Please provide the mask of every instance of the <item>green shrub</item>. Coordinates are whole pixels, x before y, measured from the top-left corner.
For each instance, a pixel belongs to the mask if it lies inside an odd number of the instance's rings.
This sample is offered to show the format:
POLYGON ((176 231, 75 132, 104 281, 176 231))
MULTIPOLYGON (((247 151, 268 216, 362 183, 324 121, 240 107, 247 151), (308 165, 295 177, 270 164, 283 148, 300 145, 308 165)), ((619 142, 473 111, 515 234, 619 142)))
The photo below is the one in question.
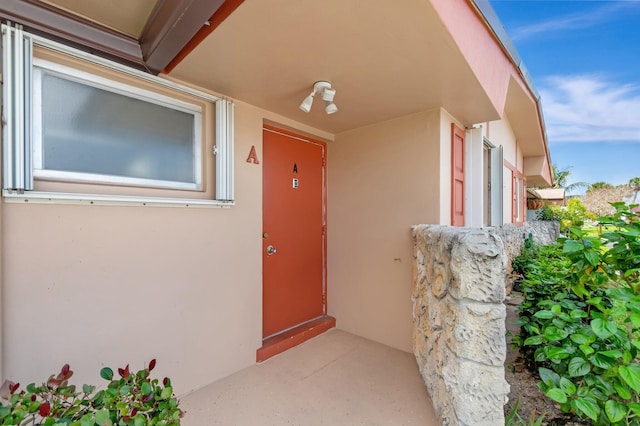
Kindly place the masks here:
POLYGON ((558 244, 538 248, 537 258, 525 267, 525 279, 522 285, 524 297, 520 310, 521 335, 514 339, 514 344, 519 345, 528 365, 537 368, 541 381, 538 386, 549 397, 558 403, 562 410, 603 425, 640 424, 640 361, 638 352, 640 348, 640 215, 623 203, 613 203, 617 213, 609 217, 600 218, 600 223, 610 231, 599 235, 590 235, 577 227, 568 228, 569 237, 560 239, 558 244))
POLYGON ((1 396, 7 403, 0 402, 0 425, 89 426, 140 426, 153 425, 162 426, 179 425, 184 412, 178 406, 178 401, 174 395, 170 380, 166 378, 161 382, 157 379, 150 379, 150 372, 155 367, 156 361, 152 360, 148 367, 135 373, 129 372, 129 366, 118 369, 119 378, 114 378, 114 371, 108 367, 101 369, 100 376, 109 381, 107 388, 96 392, 95 386, 83 385, 81 391, 77 391, 75 385, 69 385, 68 380, 74 373, 66 364, 57 375, 51 375, 45 384, 38 386, 32 383, 20 392, 18 383, 6 382, 2 387, 5 392, 1 396))
POLYGON ((559 214, 560 207, 555 206, 546 204, 536 212, 536 219, 544 221, 555 221, 560 222, 560 212, 559 214))

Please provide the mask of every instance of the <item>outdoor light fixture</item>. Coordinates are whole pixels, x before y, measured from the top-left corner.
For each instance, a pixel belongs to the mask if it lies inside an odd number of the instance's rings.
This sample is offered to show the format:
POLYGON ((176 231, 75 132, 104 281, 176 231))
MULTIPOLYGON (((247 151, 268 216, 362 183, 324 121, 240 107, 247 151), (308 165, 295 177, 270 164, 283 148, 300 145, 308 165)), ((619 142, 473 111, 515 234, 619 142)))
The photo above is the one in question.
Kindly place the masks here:
POLYGON ((325 102, 325 110, 327 114, 332 114, 338 111, 337 107, 333 101, 336 91, 336 90, 331 87, 331 83, 324 81, 319 81, 314 83, 313 89, 311 93, 303 100, 299 107, 303 111, 306 113, 310 112, 313 102, 314 96, 319 93, 325 102))

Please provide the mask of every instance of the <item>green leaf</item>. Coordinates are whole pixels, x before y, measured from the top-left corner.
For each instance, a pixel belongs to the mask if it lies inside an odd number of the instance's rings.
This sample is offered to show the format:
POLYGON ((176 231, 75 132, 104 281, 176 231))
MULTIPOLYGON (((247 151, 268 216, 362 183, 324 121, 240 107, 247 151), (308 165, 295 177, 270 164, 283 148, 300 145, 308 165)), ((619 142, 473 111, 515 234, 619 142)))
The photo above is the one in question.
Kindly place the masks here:
POLYGON ((595 401, 596 400, 587 397, 583 398, 578 398, 574 400, 576 410, 582 413, 591 419, 595 422, 597 421, 597 418, 601 410, 595 401))
POLYGON ((113 424, 110 418, 109 411, 110 410, 104 409, 95 412, 95 422, 100 426, 112 426, 113 424))
POLYGON ((568 358, 570 354, 567 349, 561 347, 547 346, 549 347, 545 347, 545 352, 548 358, 552 360, 560 360, 568 358))
POLYGON ((139 414, 134 417, 134 426, 145 426, 146 424, 146 422, 145 417, 139 414))
POLYGON ((595 366, 604 369, 608 369, 614 367, 616 364, 615 359, 606 356, 601 353, 597 353, 594 355, 589 357, 589 361, 595 366))
POLYGON ((150 383, 145 381, 145 382, 142 383, 141 387, 141 391, 142 395, 146 395, 144 396, 151 394, 153 391, 153 389, 150 383))
POLYGON ((552 388, 548 390, 547 389, 546 395, 553 400, 561 404, 566 403, 567 401, 567 396, 563 390, 558 388, 552 388))
POLYGON ((640 314, 636 313, 634 313, 629 318, 634 328, 636 328, 640 327, 640 314))
POLYGON ((534 314, 534 317, 541 319, 549 319, 553 318, 554 314, 552 311, 546 310, 542 310, 537 312, 534 314))
POLYGON ((80 421, 80 426, 94 426, 95 424, 95 418, 93 414, 92 413, 88 413, 83 416, 82 417, 80 421))
POLYGON ((114 374, 112 369, 108 367, 106 367, 101 369, 100 374, 101 377, 106 380, 112 380, 114 374))
POLYGON ((623 399, 630 399, 632 395, 629 389, 625 386, 621 384, 616 381, 613 385, 614 388, 617 394, 623 399))
POLYGON ((571 318, 576 319, 583 318, 587 317, 587 313, 584 311, 580 309, 572 309, 570 313, 571 318))
POLYGON ((562 389, 567 395, 571 395, 575 394, 577 389, 574 383, 572 382, 568 379, 564 377, 561 377, 560 382, 560 389, 562 389))
POLYGON ((543 340, 542 336, 531 336, 524 340, 524 345, 539 345, 543 343, 543 340))
POLYGON ((625 350, 623 354, 623 363, 627 364, 631 362, 634 358, 634 356, 631 352, 630 350, 625 350))
POLYGON ((598 354, 611 358, 616 359, 622 357, 622 352, 619 350, 609 350, 605 351, 599 351, 598 354))
POLYGON ((598 263, 600 258, 599 253, 592 249, 589 249, 584 251, 584 255, 587 260, 591 265, 595 267, 598 263))
POLYGON ((580 345, 579 347, 582 352, 587 356, 593 354, 595 351, 591 346, 587 345, 580 345))
POLYGON ((627 403, 627 406, 636 416, 640 416, 640 403, 627 403))
POLYGON ((540 378, 546 385, 550 387, 554 387, 559 386, 560 378, 558 374, 551 370, 543 367, 541 367, 538 371, 540 378))
POLYGON ((544 329, 544 335, 548 341, 555 341, 562 340, 568 337, 569 333, 563 329, 559 329, 558 327, 553 326, 549 326, 544 329))
POLYGON ((631 364, 629 365, 623 365, 618 368, 618 374, 623 381, 636 392, 640 394, 640 365, 636 364, 631 364))
POLYGON ((621 404, 616 401, 612 400, 608 400, 605 404, 605 412, 610 421, 615 423, 621 420, 625 417, 627 411, 624 405, 621 404))
POLYGON ((160 398, 163 399, 168 399, 172 396, 173 392, 172 387, 168 386, 162 390, 160 398))
POLYGON ((570 360, 568 367, 568 372, 571 377, 578 377, 583 376, 590 372, 591 368, 589 363, 584 359, 579 357, 575 357, 570 360))
POLYGON ((121 387, 119 391, 120 395, 124 396, 130 393, 131 391, 131 390, 130 386, 126 385, 125 385, 121 387))
POLYGON ((83 392, 86 394, 90 394, 94 392, 95 388, 95 386, 84 384, 83 387, 83 392))
POLYGON ((581 251, 584 249, 584 246, 579 242, 572 240, 568 240, 564 243, 563 248, 563 253, 573 253, 581 251))
POLYGON ((607 339, 613 335, 617 332, 617 328, 616 324, 612 321, 608 320, 604 320, 597 318, 591 321, 591 328, 598 337, 602 339, 607 339))

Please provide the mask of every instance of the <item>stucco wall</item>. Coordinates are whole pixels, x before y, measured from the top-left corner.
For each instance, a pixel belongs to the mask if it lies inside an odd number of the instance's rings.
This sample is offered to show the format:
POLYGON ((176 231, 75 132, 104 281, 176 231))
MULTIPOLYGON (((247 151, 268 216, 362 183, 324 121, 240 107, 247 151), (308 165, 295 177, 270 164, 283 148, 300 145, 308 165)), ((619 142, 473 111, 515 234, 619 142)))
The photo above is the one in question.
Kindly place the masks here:
MULTIPOLYGON (((262 272, 261 268, 262 198, 262 167, 245 162, 252 145, 256 147, 258 158, 262 161, 262 128, 264 119, 313 134, 312 129, 242 103, 237 103, 235 114, 235 183, 236 205, 230 208, 177 208, 3 203, 2 209, 3 319, 3 369, 6 377, 25 383, 42 381, 67 362, 75 370, 74 383, 100 383, 99 370, 106 365, 114 367, 130 363, 132 369, 141 367, 152 358, 158 359, 157 375, 171 375, 177 394, 183 394, 252 364, 262 339, 262 272)), ((316 136, 324 138, 326 134, 317 131, 316 136)))
POLYGON ((411 271, 412 247, 410 227, 416 223, 439 223, 438 189, 441 184, 439 174, 439 157, 440 109, 384 122, 338 135, 328 148, 328 312, 337 318, 337 328, 407 351, 411 350, 411 271))

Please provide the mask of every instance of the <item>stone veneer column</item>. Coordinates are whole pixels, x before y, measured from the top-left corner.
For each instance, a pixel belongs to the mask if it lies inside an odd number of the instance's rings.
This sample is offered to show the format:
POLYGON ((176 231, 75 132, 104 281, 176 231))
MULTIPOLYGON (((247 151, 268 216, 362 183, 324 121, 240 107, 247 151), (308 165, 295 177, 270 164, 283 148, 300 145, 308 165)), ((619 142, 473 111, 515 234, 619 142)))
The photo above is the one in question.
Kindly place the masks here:
POLYGON ((506 309, 504 305, 505 289, 506 258, 502 241, 493 228, 474 229, 440 226, 418 225, 413 228, 414 243, 413 336, 413 350, 433 403, 443 425, 495 426, 504 424, 503 408, 510 388, 504 377, 504 363, 506 355, 505 330, 506 309))

